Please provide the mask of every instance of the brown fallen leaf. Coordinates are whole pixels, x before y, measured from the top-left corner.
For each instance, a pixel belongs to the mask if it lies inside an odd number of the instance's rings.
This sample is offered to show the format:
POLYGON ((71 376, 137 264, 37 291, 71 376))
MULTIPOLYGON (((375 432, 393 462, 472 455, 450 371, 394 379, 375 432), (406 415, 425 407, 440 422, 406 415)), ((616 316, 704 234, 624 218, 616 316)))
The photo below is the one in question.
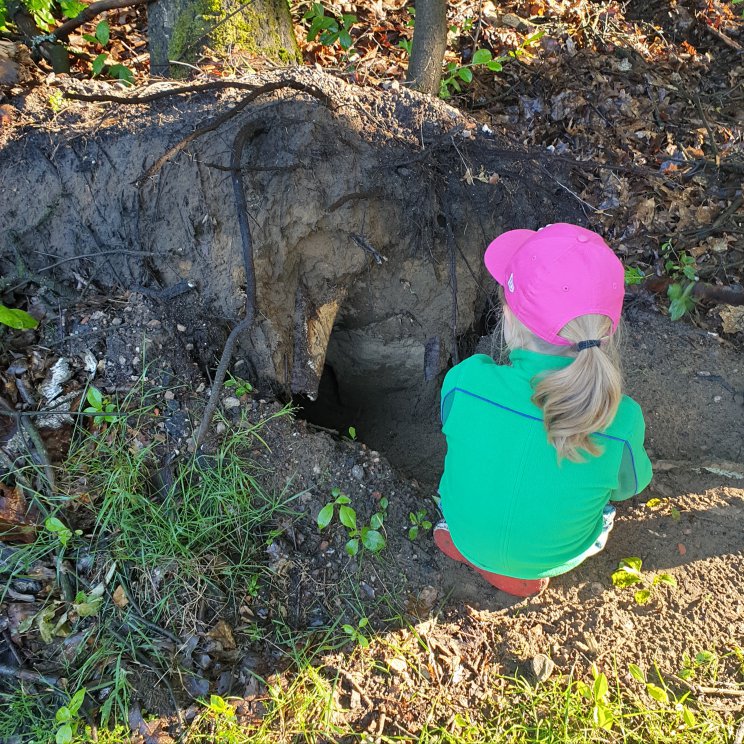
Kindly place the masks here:
POLYGON ((680 542, 677 546, 678 551, 680 555, 680 556, 684 556, 686 554, 687 550, 685 545, 681 543, 680 542))
POLYGON ((214 640, 219 642, 224 650, 228 651, 236 649, 236 644, 232 629, 228 623, 223 620, 219 620, 215 626, 207 635, 214 640))
POLYGON ((128 605, 129 601, 126 595, 126 593, 122 585, 118 585, 113 593, 113 600, 115 605, 121 609, 125 608, 128 605))
POLYGON ((0 483, 0 531, 5 542, 17 542, 30 543, 34 541, 36 534, 36 526, 28 505, 20 487, 11 488, 4 484, 0 483))

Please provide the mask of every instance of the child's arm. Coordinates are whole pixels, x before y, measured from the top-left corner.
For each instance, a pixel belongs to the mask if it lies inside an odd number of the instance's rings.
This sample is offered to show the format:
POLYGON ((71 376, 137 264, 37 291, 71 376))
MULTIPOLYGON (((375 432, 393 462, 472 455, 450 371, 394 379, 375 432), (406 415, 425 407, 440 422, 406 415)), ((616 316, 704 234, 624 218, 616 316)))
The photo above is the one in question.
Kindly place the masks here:
POLYGON ((617 501, 624 500, 640 493, 649 485, 652 477, 652 465, 644 448, 645 424, 640 407, 633 401, 636 410, 634 418, 634 425, 631 431, 627 434, 618 476, 618 487, 611 493, 610 500, 617 501))

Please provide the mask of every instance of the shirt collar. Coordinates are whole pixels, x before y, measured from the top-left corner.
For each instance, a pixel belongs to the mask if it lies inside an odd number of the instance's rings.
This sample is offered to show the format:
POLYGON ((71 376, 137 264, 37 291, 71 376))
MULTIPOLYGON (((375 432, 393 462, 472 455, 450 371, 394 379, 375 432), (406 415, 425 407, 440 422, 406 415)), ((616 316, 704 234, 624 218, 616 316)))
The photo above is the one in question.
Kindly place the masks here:
POLYGON ((509 357, 512 367, 526 377, 531 378, 540 373, 546 371, 560 369, 568 366, 574 359, 574 357, 561 355, 543 354, 533 351, 525 349, 515 349, 510 352, 509 357))

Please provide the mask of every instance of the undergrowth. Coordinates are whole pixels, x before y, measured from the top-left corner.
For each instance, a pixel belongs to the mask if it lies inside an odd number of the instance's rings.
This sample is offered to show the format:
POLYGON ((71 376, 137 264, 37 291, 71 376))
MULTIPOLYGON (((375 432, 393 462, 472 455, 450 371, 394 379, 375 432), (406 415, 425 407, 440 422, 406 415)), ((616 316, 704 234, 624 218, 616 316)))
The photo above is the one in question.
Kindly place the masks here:
POLYGON ((13 580, 35 577, 44 581, 43 605, 13 630, 24 638, 24 646, 40 648, 51 669, 43 683, 23 683, 14 690, 0 681, 0 741, 51 741, 56 733, 55 716, 78 690, 86 689, 84 714, 107 728, 127 722, 131 692, 164 684, 183 636, 201 633, 218 617, 235 617, 246 597, 269 579, 265 549, 294 517, 291 492, 268 493, 261 485, 254 451, 265 446, 260 431, 271 419, 289 414, 286 408, 253 423, 245 416, 230 425, 212 455, 169 457, 157 427, 156 400, 164 391, 146 392, 142 386, 116 404, 116 415, 75 432, 69 454, 60 471, 58 489, 53 500, 34 493, 44 520, 34 542, 7 550, 2 563, 3 584, 0 598, 4 599, 13 580))

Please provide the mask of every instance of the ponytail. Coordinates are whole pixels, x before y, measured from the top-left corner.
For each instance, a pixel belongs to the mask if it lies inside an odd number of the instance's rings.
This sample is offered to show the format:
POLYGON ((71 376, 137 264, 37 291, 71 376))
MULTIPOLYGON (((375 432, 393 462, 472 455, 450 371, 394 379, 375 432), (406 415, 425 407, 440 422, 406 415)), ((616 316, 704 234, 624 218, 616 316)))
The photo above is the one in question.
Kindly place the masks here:
MULTIPOLYGON (((622 396, 622 381, 615 338, 609 337, 604 340, 602 346, 587 348, 575 353, 575 360, 566 367, 547 374, 537 382, 532 400, 543 410, 544 421, 549 441, 555 446, 559 459, 564 458, 574 462, 582 462, 581 450, 595 456, 602 452, 589 435, 603 430, 612 422, 616 414, 622 396)), ((610 320, 604 315, 585 315, 570 321, 562 330, 559 335, 575 343, 591 339, 603 339, 611 331, 610 320)))
POLYGON ((601 449, 590 437, 606 428, 614 419, 622 396, 622 381, 616 335, 611 335, 611 320, 603 315, 583 315, 569 322, 560 332, 560 336, 572 342, 572 346, 558 346, 544 341, 533 334, 515 317, 504 302, 504 311, 509 314, 509 337, 505 339, 511 348, 529 348, 540 353, 575 357, 566 367, 542 375, 535 381, 533 403, 541 408, 549 442, 556 448, 559 460, 564 458, 574 462, 582 462, 582 451, 594 456, 601 454, 601 449), (594 339, 602 339, 602 345, 576 351, 576 343, 594 339))

